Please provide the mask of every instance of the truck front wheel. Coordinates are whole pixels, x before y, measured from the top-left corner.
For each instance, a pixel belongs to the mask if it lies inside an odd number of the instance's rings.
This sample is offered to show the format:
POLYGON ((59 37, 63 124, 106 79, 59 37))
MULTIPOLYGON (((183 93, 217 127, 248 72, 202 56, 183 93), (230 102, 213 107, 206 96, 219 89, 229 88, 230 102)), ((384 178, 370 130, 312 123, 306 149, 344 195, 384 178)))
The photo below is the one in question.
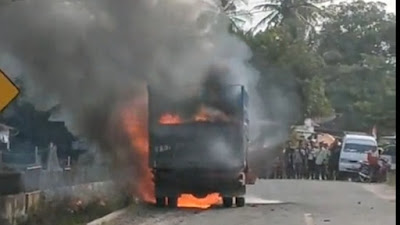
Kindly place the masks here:
POLYGON ((236 197, 235 202, 237 207, 244 207, 245 203, 245 198, 243 197, 236 197))
POLYGON ((226 207, 232 207, 233 203, 233 198, 231 197, 223 197, 223 206, 226 207))

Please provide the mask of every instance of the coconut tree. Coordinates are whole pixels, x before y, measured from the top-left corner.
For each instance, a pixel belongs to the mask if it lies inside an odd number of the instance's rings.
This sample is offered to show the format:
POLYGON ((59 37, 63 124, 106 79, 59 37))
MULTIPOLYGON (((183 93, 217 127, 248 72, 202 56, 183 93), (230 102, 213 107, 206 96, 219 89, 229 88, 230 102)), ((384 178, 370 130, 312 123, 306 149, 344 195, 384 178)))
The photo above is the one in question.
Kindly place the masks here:
POLYGON ((281 25, 288 26, 289 29, 297 32, 291 34, 298 34, 299 29, 303 32, 311 31, 315 31, 315 25, 317 24, 318 20, 327 15, 327 12, 321 8, 321 3, 331 2, 331 0, 267 0, 266 2, 260 3, 253 7, 251 11, 253 14, 258 13, 265 13, 261 20, 253 27, 253 31, 268 28, 272 26, 277 26, 281 25))
POLYGON ((247 5, 246 1, 242 0, 220 0, 222 9, 226 15, 230 18, 231 22, 230 30, 237 32, 242 30, 242 25, 246 23, 246 22, 250 20, 251 16, 250 12, 246 10, 240 9, 239 5, 247 5))

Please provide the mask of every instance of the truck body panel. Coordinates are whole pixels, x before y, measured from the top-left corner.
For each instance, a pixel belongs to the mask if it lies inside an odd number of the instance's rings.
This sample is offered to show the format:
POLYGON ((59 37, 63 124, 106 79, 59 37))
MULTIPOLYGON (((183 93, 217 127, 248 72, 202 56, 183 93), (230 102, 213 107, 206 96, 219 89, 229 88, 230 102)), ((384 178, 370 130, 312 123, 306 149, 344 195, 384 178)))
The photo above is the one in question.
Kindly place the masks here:
POLYGON ((200 196, 217 192, 224 196, 243 196, 246 190, 245 185, 247 167, 248 133, 249 122, 247 105, 248 97, 244 87, 240 85, 231 85, 219 90, 217 94, 204 91, 197 96, 189 98, 186 102, 168 101, 162 94, 158 94, 149 87, 148 91, 149 103, 149 166, 153 170, 156 193, 156 197, 171 196, 178 196, 185 193, 200 196), (184 117, 195 113, 196 105, 204 105, 213 107, 224 113, 230 119, 223 121, 197 121, 184 117), (168 124, 160 124, 160 119, 164 113, 173 113, 181 116, 182 120, 176 123, 168 124))

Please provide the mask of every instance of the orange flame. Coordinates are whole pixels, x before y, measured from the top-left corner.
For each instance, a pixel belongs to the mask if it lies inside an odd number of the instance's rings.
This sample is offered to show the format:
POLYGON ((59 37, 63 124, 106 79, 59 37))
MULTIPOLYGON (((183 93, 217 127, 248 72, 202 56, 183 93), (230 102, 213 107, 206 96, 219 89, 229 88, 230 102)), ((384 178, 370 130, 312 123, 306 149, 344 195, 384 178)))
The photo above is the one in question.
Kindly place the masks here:
POLYGON ((196 198, 195 196, 188 194, 182 194, 178 199, 178 207, 187 208, 196 208, 205 209, 209 208, 213 205, 222 203, 221 202, 221 198, 219 194, 217 193, 212 193, 203 198, 196 198))
POLYGON ((147 164, 148 162, 148 153, 149 149, 148 140, 147 124, 145 118, 145 112, 139 111, 142 109, 146 109, 145 105, 142 106, 143 102, 135 101, 132 106, 125 109, 122 113, 122 120, 125 130, 128 134, 130 136, 131 144, 135 152, 135 156, 139 158, 138 163, 140 163, 138 170, 139 170, 140 175, 137 186, 135 191, 140 197, 143 201, 148 202, 155 203, 154 191, 153 176, 147 164))
MULTIPOLYGON (((135 156, 139 158, 138 162, 140 163, 139 170, 140 175, 135 191, 143 201, 153 203, 155 203, 155 194, 153 179, 153 175, 148 165, 149 150, 147 121, 145 120, 147 111, 145 111, 147 102, 144 102, 139 99, 141 101, 136 101, 130 106, 126 108, 122 112, 122 120, 125 131, 130 136, 131 144, 135 152, 135 156)), ((203 198, 196 198, 195 196, 188 194, 182 194, 178 199, 178 207, 185 207, 206 209, 216 204, 220 204, 222 200, 218 193, 212 193, 203 198)), ((167 113, 160 117, 159 122, 163 124, 177 124, 182 123, 181 116, 167 113)), ((205 108, 202 107, 194 118, 197 121, 208 121, 211 117, 205 108)))
POLYGON ((176 115, 168 113, 163 115, 162 115, 159 121, 159 123, 164 124, 178 124, 182 123, 182 121, 180 117, 178 116, 180 115, 176 115))
MULTIPOLYGON (((230 121, 229 117, 224 113, 218 110, 209 108, 203 105, 201 105, 201 106, 197 112, 191 119, 190 121, 202 122, 211 121, 209 122, 220 121, 230 121)), ((184 122, 184 121, 179 115, 170 113, 165 113, 160 117, 159 122, 161 124, 180 124, 184 122)))
POLYGON ((199 108, 199 109, 196 115, 194 116, 194 120, 200 122, 211 121, 209 122, 222 121, 226 121, 224 122, 230 121, 230 118, 223 112, 216 109, 210 108, 203 105, 199 108))

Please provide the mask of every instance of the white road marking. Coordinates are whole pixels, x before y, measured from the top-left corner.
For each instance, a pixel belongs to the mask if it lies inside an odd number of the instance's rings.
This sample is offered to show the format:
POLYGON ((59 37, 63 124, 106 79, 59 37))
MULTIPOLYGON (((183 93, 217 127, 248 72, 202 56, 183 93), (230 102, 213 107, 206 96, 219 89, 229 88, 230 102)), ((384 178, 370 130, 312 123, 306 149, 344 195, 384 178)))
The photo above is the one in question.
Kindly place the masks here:
POLYGON ((309 213, 305 213, 304 215, 305 223, 307 225, 315 225, 314 220, 312 216, 313 215, 309 213))
POLYGON ((254 196, 246 196, 246 204, 259 205, 268 205, 277 204, 281 204, 288 203, 278 200, 273 200, 265 199, 254 196))

